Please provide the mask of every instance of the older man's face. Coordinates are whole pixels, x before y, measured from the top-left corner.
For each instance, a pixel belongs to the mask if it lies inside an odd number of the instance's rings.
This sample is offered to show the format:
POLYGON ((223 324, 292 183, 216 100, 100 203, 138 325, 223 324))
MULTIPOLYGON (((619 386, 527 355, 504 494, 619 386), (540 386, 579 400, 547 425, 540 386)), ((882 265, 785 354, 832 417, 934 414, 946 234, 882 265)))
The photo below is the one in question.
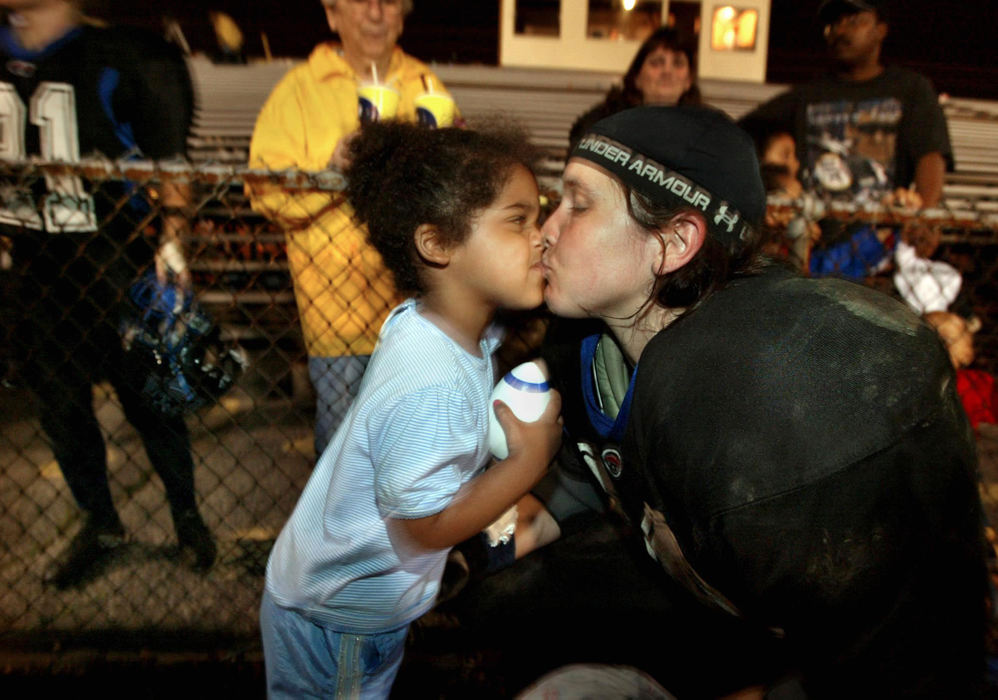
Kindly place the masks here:
POLYGON ((403 28, 403 0, 336 0, 332 7, 326 6, 326 13, 330 28, 339 34, 347 60, 356 67, 374 62, 381 63, 388 59, 403 28))

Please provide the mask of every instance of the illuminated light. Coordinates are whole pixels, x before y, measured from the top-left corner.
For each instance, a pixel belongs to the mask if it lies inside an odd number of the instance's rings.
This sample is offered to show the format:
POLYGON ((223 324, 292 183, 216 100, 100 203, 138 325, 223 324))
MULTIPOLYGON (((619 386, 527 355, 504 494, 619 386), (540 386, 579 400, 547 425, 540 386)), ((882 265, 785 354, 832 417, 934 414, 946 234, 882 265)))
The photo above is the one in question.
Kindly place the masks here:
POLYGON ((736 26, 736 45, 740 48, 754 48, 758 19, 758 14, 754 11, 746 11, 742 13, 736 26))
POLYGON ((714 7, 711 31, 711 49, 719 51, 746 50, 751 51, 755 49, 758 24, 758 11, 754 9, 741 9, 728 5, 714 7))
POLYGON ((623 0, 623 9, 628 12, 633 10, 636 5, 636 0, 623 0))

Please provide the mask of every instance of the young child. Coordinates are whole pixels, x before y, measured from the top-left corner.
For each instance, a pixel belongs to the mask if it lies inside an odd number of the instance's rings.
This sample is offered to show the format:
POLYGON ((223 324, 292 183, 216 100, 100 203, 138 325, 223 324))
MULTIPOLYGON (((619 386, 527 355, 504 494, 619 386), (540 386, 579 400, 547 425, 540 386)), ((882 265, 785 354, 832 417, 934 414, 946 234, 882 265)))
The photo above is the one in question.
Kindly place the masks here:
POLYGON ((538 188, 529 167, 533 157, 522 135, 450 129, 433 130, 392 122, 371 124, 352 142, 347 195, 400 289, 415 295, 394 309, 386 321, 357 398, 320 460, 270 555, 260 616, 269 697, 387 697, 401 662, 407 627, 435 603, 448 550, 491 523, 541 479, 561 440, 558 396, 536 423, 521 423, 500 403, 489 405, 496 378, 492 355, 501 340, 492 318, 498 309, 529 309, 543 302, 538 188), (487 428, 489 411, 494 409, 507 435, 510 456, 488 468, 487 428))
MULTIPOLYGON (((812 198, 805 198, 798 177, 799 167, 794 138, 788 132, 773 132, 760 142, 758 150, 763 181, 767 194, 791 200, 797 205, 803 204, 813 209, 812 198)), ((820 235, 820 230, 812 218, 813 212, 800 213, 787 210, 770 210, 766 214, 765 225, 767 240, 764 249, 769 256, 786 259, 801 271, 807 271, 811 247, 820 235)))

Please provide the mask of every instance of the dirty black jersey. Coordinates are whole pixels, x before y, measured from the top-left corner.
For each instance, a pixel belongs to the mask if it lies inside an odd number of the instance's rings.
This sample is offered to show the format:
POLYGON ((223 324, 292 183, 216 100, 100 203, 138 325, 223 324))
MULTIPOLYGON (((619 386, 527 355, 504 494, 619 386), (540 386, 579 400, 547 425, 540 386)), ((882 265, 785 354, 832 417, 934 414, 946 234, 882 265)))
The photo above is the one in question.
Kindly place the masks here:
MULTIPOLYGON (((955 391, 954 373, 937 334, 901 304, 867 288, 840 280, 813 280, 776 270, 735 281, 651 339, 638 362, 629 417, 614 470, 603 470, 651 554, 669 574, 711 608, 721 610, 782 640, 793 672, 812 697, 920 695, 934 697, 964 697, 978 690, 983 671, 985 577, 974 443, 955 391)), ((565 417, 568 432, 586 421, 567 390, 565 417)))
POLYGON ((666 567, 692 573, 746 619, 784 636, 799 664, 809 693, 839 698, 862 687, 877 694, 921 694, 955 697, 970 693, 982 670, 984 569, 973 441, 955 391, 954 374, 938 336, 900 303, 856 284, 773 273, 738 281, 656 336, 642 354, 623 453, 624 469, 632 468, 623 497, 633 517, 641 519, 651 547, 666 567))

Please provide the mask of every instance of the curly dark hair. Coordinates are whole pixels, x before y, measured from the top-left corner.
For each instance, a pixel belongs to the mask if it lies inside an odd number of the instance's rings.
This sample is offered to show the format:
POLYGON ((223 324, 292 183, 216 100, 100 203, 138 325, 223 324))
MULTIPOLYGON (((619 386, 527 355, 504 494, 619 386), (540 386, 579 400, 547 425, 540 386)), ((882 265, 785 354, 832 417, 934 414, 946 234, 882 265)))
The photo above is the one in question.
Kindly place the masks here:
POLYGON ((355 210, 356 220, 368 226, 368 239, 381 255, 386 266, 393 274, 397 288, 404 293, 421 293, 426 291, 424 278, 420 273, 424 265, 415 247, 414 232, 421 224, 432 224, 438 228, 447 242, 457 244, 466 238, 478 213, 495 201, 508 180, 515 165, 522 165, 533 171, 538 157, 524 130, 516 125, 488 125, 479 130, 453 128, 431 129, 408 123, 391 121, 366 124, 350 146, 352 162, 345 172, 348 182, 345 194, 355 210))

